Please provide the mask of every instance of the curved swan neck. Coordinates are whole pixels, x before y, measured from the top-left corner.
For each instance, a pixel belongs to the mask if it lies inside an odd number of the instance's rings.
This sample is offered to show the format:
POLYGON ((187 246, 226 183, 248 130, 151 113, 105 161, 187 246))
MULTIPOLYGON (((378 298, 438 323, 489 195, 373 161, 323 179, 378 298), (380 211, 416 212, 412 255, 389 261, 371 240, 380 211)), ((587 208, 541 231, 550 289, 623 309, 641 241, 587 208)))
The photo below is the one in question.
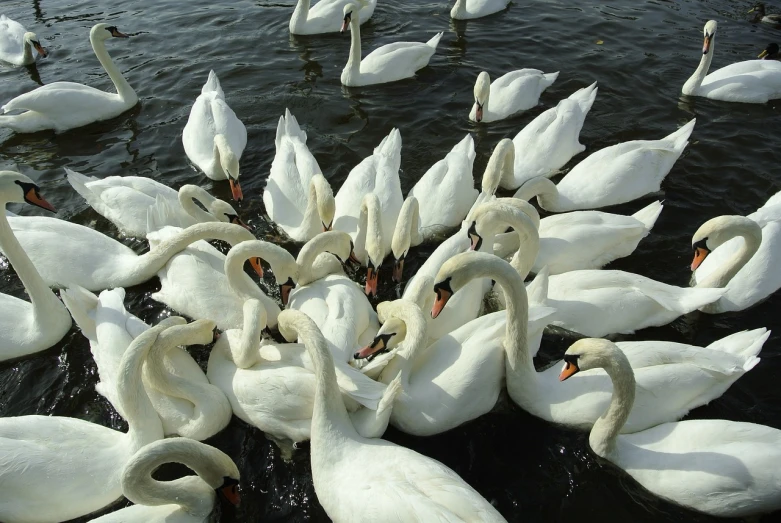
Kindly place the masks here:
POLYGON ((527 277, 533 266, 539 252, 540 243, 539 232, 531 218, 521 210, 516 208, 503 205, 496 205, 486 216, 494 215, 496 220, 513 228, 518 236, 520 244, 510 263, 523 280, 527 277))
POLYGON ((296 259, 296 263, 299 272, 297 284, 300 286, 307 285, 318 278, 313 269, 316 260, 321 253, 328 252, 334 254, 344 261, 350 256, 349 244, 350 240, 348 234, 335 231, 329 231, 318 235, 303 246, 296 259))
POLYGON ((39 274, 34 265, 14 234, 5 214, 6 202, 0 202, 2 210, 0 214, 0 248, 24 286, 32 304, 35 318, 47 321, 51 318, 62 313, 63 305, 39 274))
POLYGON ((310 182, 308 190, 307 205, 303 215, 301 226, 301 228, 305 230, 309 236, 313 236, 322 231, 323 226, 320 215, 318 202, 320 201, 317 184, 313 178, 310 182))
POLYGON ((528 201, 536 196, 541 207, 545 208, 554 207, 559 197, 559 194, 556 185, 549 179, 543 176, 527 180, 517 191, 512 197, 528 201))
POLYGON ((344 68, 343 83, 349 83, 356 80, 360 76, 361 50, 361 42, 359 18, 360 18, 359 10, 356 10, 352 13, 350 22, 351 42, 348 60, 344 68), (346 78, 347 82, 344 81, 346 78))
POLYGON ((32 46, 27 38, 23 38, 22 45, 22 52, 23 54, 22 63, 27 64, 34 62, 34 57, 32 51, 32 46))
POLYGON ((614 450, 617 437, 630 414, 634 402, 636 386, 634 374, 628 360, 620 350, 615 349, 613 357, 608 365, 603 366, 613 384, 613 392, 610 404, 607 410, 595 423, 589 436, 589 442, 592 450, 603 458, 614 450))
POLYGON ((215 198, 203 189, 197 186, 188 184, 181 187, 178 192, 178 199, 180 204, 187 214, 191 215, 197 222, 208 222, 215 221, 215 217, 210 213, 204 210, 195 204, 195 200, 201 203, 207 210, 215 198))
POLYGON ((136 93, 124 78, 121 73, 112 60, 105 46, 105 40, 98 38, 95 34, 91 33, 90 40, 94 53, 112 81, 120 98, 127 103, 135 105, 138 99, 136 93))
POLYGON ((420 232, 419 201, 413 196, 409 196, 403 203, 395 228, 391 244, 394 257, 398 259, 406 255, 410 247, 422 243, 422 236, 420 232))
POLYGON ((400 372, 402 376, 402 388, 409 384, 412 367, 416 357, 426 348, 427 334, 427 321, 421 309, 415 304, 406 300, 396 300, 398 301, 388 305, 388 311, 385 315, 387 320, 394 317, 404 322, 406 329, 406 336, 402 342, 405 346, 397 348, 396 355, 388 363, 381 375, 380 381, 388 385, 400 372))
MULTIPOLYGON (((456 0, 455 4, 451 10, 451 18, 460 18, 464 17, 467 13, 466 5, 467 1, 465 0, 456 0)), ((483 104, 487 107, 487 101, 483 104)))
POLYGON ((704 288, 721 288, 727 286, 730 281, 754 255, 760 247, 762 240, 762 231, 758 224, 749 218, 745 218, 740 220, 735 220, 730 223, 729 230, 730 235, 729 239, 736 237, 742 237, 744 241, 738 251, 731 257, 715 270, 705 279, 698 283, 697 287, 704 288))
POLYGON ((691 77, 687 80, 683 86, 682 91, 683 95, 694 95, 699 88, 706 77, 708 72, 714 55, 715 47, 715 33, 711 39, 708 53, 703 55, 697 68, 691 77))
POLYGON ((290 30, 296 30, 307 22, 310 9, 310 0, 298 0, 290 21, 290 30))
POLYGON ((243 326, 238 344, 232 344, 230 348, 233 362, 238 368, 247 369, 252 367, 261 361, 259 349, 262 331, 267 326, 267 312, 264 305, 258 299, 250 299, 245 301, 243 308, 243 326))
POLYGON ((248 279, 244 270, 244 263, 252 257, 260 257, 270 265, 278 281, 285 282, 288 275, 292 277, 296 271, 294 259, 288 251, 272 243, 253 239, 251 241, 238 243, 228 253, 225 260, 224 270, 230 287, 242 300, 250 300, 257 297, 246 287, 248 279))
POLYGON ((385 252, 383 252, 383 231, 381 211, 379 200, 377 196, 373 193, 369 193, 362 201, 361 210, 361 217, 360 224, 365 224, 365 247, 367 260, 370 260, 376 268, 380 266, 384 260, 385 256, 385 252))

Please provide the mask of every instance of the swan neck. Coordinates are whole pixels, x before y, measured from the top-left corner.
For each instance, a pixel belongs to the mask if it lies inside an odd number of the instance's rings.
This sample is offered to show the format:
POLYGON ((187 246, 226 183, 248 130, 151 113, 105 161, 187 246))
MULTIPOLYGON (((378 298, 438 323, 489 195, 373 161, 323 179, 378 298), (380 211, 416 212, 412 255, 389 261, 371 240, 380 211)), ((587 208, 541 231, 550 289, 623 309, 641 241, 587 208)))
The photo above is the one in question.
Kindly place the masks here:
POLYGON ((208 209, 210 205, 215 199, 205 191, 199 187, 190 185, 184 185, 178 192, 178 199, 181 206, 187 214, 191 216, 198 222, 206 222, 215 221, 215 217, 210 213, 204 210, 194 203, 197 199, 204 207, 208 209))
POLYGON ((413 364, 416 358, 426 349, 427 333, 427 322, 420 308, 410 303, 402 302, 392 314, 404 322, 406 327, 406 335, 403 341, 403 346, 398 348, 396 354, 383 371, 379 380, 387 385, 401 373, 402 377, 402 389, 409 385, 413 364))
POLYGON ((299 26, 303 25, 307 22, 310 8, 310 0, 298 0, 290 21, 290 28, 294 30, 299 28, 299 26))
POLYGON ((91 35, 90 40, 95 54, 104 69, 108 74, 114 85, 121 100, 130 105, 135 105, 138 99, 135 92, 123 76, 112 60, 105 46, 105 41, 91 35))
POLYGON ((540 244, 539 232, 533 221, 524 213, 519 210, 513 210, 503 207, 499 207, 496 211, 496 216, 500 222, 509 226, 514 229, 519 239, 519 248, 513 256, 511 261, 511 265, 518 273, 522 279, 526 278, 533 267, 539 252, 540 244))
POLYGON ((308 190, 307 204, 303 216, 301 227, 306 232, 308 237, 313 237, 321 231, 323 226, 321 222, 318 206, 318 197, 316 183, 310 182, 308 190))
POLYGON ((22 62, 24 64, 28 64, 34 62, 34 57, 32 51, 32 47, 28 40, 25 38, 22 43, 22 51, 23 55, 22 62))
POLYGON ((527 345, 528 315, 528 300, 523 280, 513 268, 498 258, 492 264, 495 268, 491 276, 502 289, 505 297, 507 319, 506 326, 505 347, 507 362, 509 366, 508 371, 518 375, 531 386, 536 378, 536 371, 529 353, 527 345))
POLYGON ((685 83, 682 89, 682 93, 685 95, 693 95, 700 88, 702 83, 706 77, 710 67, 714 55, 716 38, 715 34, 711 39, 710 45, 708 53, 703 55, 697 68, 693 74, 685 83))
POLYGON ((360 25, 359 20, 360 17, 359 12, 355 12, 351 18, 350 24, 351 42, 349 55, 347 63, 345 67, 345 74, 348 79, 355 80, 360 76, 360 67, 362 50, 361 49, 360 25))
POLYGON ((754 255, 760 247, 762 240, 762 234, 761 229, 753 220, 751 225, 740 225, 734 226, 735 232, 734 237, 742 237, 744 241, 736 252, 710 275, 698 284, 697 287, 706 288, 722 288, 728 285, 730 281, 754 255))
POLYGON ((415 197, 409 197, 404 203, 400 212, 392 241, 392 246, 393 254, 397 259, 406 254, 411 246, 421 244, 423 239, 420 230, 420 226, 419 203, 415 197))
POLYGON ((600 456, 605 457, 615 450, 616 439, 629 416, 634 402, 636 387, 634 373, 627 359, 620 352, 620 357, 615 357, 611 359, 609 364, 604 367, 613 384, 613 392, 609 406, 605 413, 597 420, 592 428, 589 438, 589 442, 593 451, 600 456))
POLYGON ((338 239, 334 236, 329 235, 327 236, 321 236, 309 241, 303 246, 296 259, 296 263, 299 271, 297 284, 299 287, 310 284, 317 279, 314 269, 315 262, 319 255, 325 252, 339 252, 338 239))

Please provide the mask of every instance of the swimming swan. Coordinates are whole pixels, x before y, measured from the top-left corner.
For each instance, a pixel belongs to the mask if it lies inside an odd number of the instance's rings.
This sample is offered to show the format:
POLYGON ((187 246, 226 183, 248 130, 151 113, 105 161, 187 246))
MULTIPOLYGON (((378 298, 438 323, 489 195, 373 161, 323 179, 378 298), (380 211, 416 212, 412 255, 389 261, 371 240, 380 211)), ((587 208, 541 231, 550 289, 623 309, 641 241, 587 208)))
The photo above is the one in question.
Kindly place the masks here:
POLYGON ((474 103, 469 114, 469 120, 476 122, 490 122, 502 120, 520 111, 526 110, 536 106, 542 92, 555 82, 560 72, 546 74, 539 70, 526 68, 509 72, 491 82, 489 74, 484 71, 478 75, 474 88, 474 103))
MULTIPOLYGON (((289 30, 291 34, 304 35, 331 33, 339 31, 342 20, 344 8, 351 0, 320 0, 311 8, 311 0, 298 0, 289 23, 289 30)), ((362 7, 359 12, 360 16, 359 21, 361 25, 370 19, 376 7, 376 0, 367 0, 362 2, 362 7)))
POLYGON ((451 18, 459 20, 475 19, 493 14, 506 9, 510 0, 457 0, 450 12, 451 18))
POLYGON ((42 46, 36 34, 32 32, 28 32, 20 23, 8 18, 4 14, 0 16, 0 60, 19 66, 32 64, 36 62, 37 57, 33 55, 32 50, 34 48, 40 56, 45 58, 48 53, 42 46))

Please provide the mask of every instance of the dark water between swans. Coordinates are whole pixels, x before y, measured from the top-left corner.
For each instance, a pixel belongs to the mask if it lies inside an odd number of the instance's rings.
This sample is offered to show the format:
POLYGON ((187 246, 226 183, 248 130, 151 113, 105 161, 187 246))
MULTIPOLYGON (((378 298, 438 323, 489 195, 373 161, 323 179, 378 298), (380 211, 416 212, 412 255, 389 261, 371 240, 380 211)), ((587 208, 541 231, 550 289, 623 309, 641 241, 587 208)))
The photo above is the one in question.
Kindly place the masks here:
MULTIPOLYGON (((770 42, 781 38, 775 29, 746 22, 750 1, 618 0, 612 2, 514 1, 504 13, 471 22, 451 22, 446 1, 380 0, 372 21, 362 28, 364 52, 396 40, 425 41, 438 31, 446 32, 430 65, 411 80, 381 86, 347 89, 338 80, 350 46, 347 35, 290 37, 287 24, 295 1, 164 1, 4 0, 0 11, 36 32, 51 54, 34 69, 0 67, 0 103, 50 81, 69 80, 107 89, 111 84, 89 47, 88 32, 93 23, 109 22, 134 38, 108 42, 108 50, 140 97, 140 105, 118 118, 62 134, 15 135, 0 129, 0 169, 17 169, 37 181, 61 218, 92 226, 116 238, 114 227, 87 206, 65 181, 63 166, 97 177, 122 174, 148 176, 175 187, 194 182, 229 200, 228 184, 214 184, 187 164, 180 138, 191 105, 212 67, 218 74, 230 105, 247 126, 249 142, 241 161, 245 201, 239 210, 261 238, 270 233, 260 198, 274 153, 274 138, 278 117, 289 107, 309 136, 308 144, 336 191, 348 173, 395 126, 402 134, 402 187, 405 194, 432 163, 444 156, 468 132, 474 136, 477 150, 475 174, 478 184, 490 152, 502 137, 513 137, 530 119, 579 88, 598 80, 600 91, 580 135, 588 150, 571 161, 568 168, 599 148, 625 140, 662 138, 696 115, 691 144, 665 181, 662 193, 614 209, 626 215, 661 197, 666 205, 654 229, 632 256, 610 265, 677 285, 689 283, 690 236, 703 221, 720 214, 749 214, 781 188, 780 104, 748 105, 680 98, 680 87, 698 64, 703 22, 715 18, 720 24, 713 68, 754 57, 770 42), (502 122, 476 126, 467 120, 475 77, 482 69, 495 76, 524 66, 562 74, 541 97, 539 106, 502 122)), ((654 499, 622 472, 597 460, 588 450, 587 435, 541 422, 504 400, 492 413, 444 435, 416 439, 389 428, 386 438, 444 462, 491 501, 509 521, 569 521, 640 522, 713 520, 654 499)), ((75 326, 59 345, 18 362, 0 364, 0 415, 51 414, 79 417, 124 430, 125 424, 93 389, 98 376, 85 339, 75 326)), ((665 327, 645 330, 625 339, 664 339, 703 345, 739 330, 766 327, 775 331, 762 349, 762 362, 712 405, 692 411, 690 418, 717 418, 762 423, 781 429, 781 321, 778 314, 781 294, 748 311, 714 316, 696 314, 665 327)), ((242 508, 223 511, 220 521, 328 521, 313 492, 306 445, 289 464, 260 432, 235 419, 225 431, 208 441, 231 455, 242 471, 242 508)), ((156 280, 128 290, 128 309, 152 323, 168 311, 147 297, 160 286, 156 280)), ((0 271, 0 292, 25 295, 19 280, 6 263, 0 271)), ((545 338, 542 351, 545 361, 558 359, 568 343, 554 336, 545 338)), ((408 278, 437 245, 414 248, 405 271, 408 278)), ((400 290, 385 281, 381 299, 393 299, 400 290)), ((208 349, 195 347, 190 351, 205 365, 208 349)), ((38 210, 14 205, 11 210, 30 215, 38 210)), ((142 242, 123 240, 140 252, 142 242)))

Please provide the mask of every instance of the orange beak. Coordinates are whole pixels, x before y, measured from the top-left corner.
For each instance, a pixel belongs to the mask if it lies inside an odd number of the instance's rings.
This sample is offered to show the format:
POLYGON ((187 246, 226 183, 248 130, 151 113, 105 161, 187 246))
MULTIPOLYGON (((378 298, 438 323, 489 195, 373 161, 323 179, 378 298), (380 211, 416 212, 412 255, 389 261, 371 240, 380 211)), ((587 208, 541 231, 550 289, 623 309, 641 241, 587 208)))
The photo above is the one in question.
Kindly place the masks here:
POLYGON ((26 202, 44 209, 52 212, 56 212, 55 208, 47 201, 39 195, 36 187, 31 187, 27 192, 24 197, 26 202))
POLYGON ((403 257, 395 261, 393 268, 392 275, 392 280, 395 282, 401 282, 402 278, 404 262, 404 258, 403 257))
POLYGON ((34 46, 36 50, 41 57, 46 58, 48 55, 47 51, 42 47, 40 43, 35 43, 34 46))
POLYGON ((354 359, 361 359, 366 358, 375 353, 381 350, 385 347, 385 342, 382 338, 378 336, 372 343, 361 349, 354 354, 354 359))
POLYGON ((232 198, 236 201, 243 201, 243 195, 242 190, 240 184, 237 180, 230 178, 229 181, 232 194, 232 198))
POLYGON ((379 271, 370 266, 367 270, 367 277, 365 287, 365 294, 368 296, 377 296, 378 281, 379 271))
POLYGON ((575 374, 579 371, 578 367, 574 364, 565 361, 565 365, 561 372, 559 376, 559 382, 563 381, 575 374))
POLYGON ((706 36, 704 39, 703 49, 702 51, 703 55, 707 54, 709 52, 712 36, 706 36))
POLYGON ((432 318, 436 319, 445 307, 452 294, 445 289, 436 289, 437 295, 435 302, 432 308, 431 313, 432 318))
POLYGON ((242 227, 251 232, 251 228, 237 216, 235 216, 235 217, 231 219, 231 223, 238 225, 242 227))
POLYGON ((233 485, 225 486, 220 489, 220 493, 225 497, 225 499, 235 506, 240 506, 240 497, 238 485, 233 485))
POLYGON ((287 306, 289 299, 290 294, 294 286, 288 284, 284 284, 280 286, 280 291, 281 299, 283 306, 287 306))
POLYGON ((693 260, 691 264, 691 271, 695 271, 701 264, 705 259, 709 253, 707 249, 700 247, 695 248, 695 252, 693 260))
POLYGON ((261 264, 261 258, 257 257, 249 258, 249 262, 254 271, 257 273, 260 278, 263 278, 263 274, 264 274, 261 264))

